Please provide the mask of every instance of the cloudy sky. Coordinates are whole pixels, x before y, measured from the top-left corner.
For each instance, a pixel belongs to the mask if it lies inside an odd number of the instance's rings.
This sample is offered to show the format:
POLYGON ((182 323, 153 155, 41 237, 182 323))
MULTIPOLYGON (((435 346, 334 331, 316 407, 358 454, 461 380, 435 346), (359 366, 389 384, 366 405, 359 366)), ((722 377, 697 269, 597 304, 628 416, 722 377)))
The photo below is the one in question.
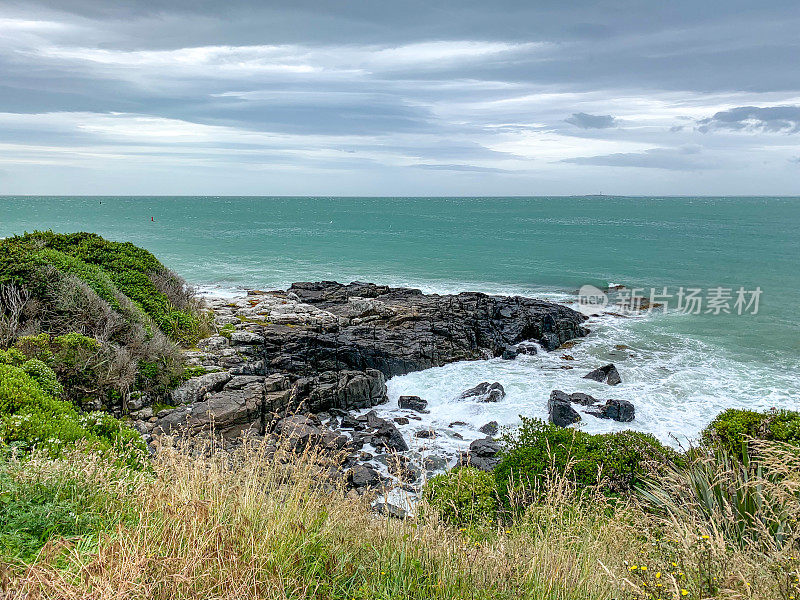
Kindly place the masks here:
POLYGON ((796 1, 704 0, 525 1, 239 0, 108 1, 77 0, 0 2, 0 194, 529 195, 558 194, 800 194, 800 3, 796 1))

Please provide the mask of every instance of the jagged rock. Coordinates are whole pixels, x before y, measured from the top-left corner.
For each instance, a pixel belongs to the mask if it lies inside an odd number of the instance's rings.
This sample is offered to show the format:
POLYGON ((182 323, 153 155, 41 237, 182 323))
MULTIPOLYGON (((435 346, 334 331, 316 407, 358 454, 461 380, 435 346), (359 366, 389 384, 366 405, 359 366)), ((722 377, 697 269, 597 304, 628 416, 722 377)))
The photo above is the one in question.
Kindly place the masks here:
POLYGON ((599 401, 593 397, 587 394, 578 392, 579 393, 573 393, 568 396, 571 402, 584 406, 590 406, 598 403, 599 401))
POLYGON ((479 428, 479 431, 489 436, 493 436, 497 434, 499 430, 499 425, 497 421, 491 421, 485 424, 479 428))
POLYGON ((409 448, 402 435, 394 424, 385 420, 383 423, 378 426, 373 437, 373 444, 377 447, 381 446, 391 451, 403 452, 408 450, 409 448))
POLYGON ((323 438, 323 431, 320 423, 318 419, 309 415, 295 415, 284 418, 278 421, 275 427, 275 433, 284 439, 292 450, 298 452, 315 445, 319 444, 323 438))
POLYGON ((502 359, 507 360, 512 360, 516 358, 519 353, 516 348, 512 347, 507 347, 509 348, 504 349, 502 355, 501 354, 502 359))
POLYGON ((238 375, 233 377, 225 384, 224 389, 231 390, 236 390, 241 389, 247 385, 259 383, 263 383, 265 380, 264 376, 258 375, 238 375))
POLYGON ((172 403, 177 405, 194 403, 203 400, 206 394, 222 390, 224 386, 232 377, 230 373, 223 371, 221 372, 209 373, 189 379, 171 392, 172 403))
POLYGON ((264 403, 265 397, 263 384, 250 384, 238 390, 228 390, 207 394, 205 400, 168 411, 161 411, 158 416, 156 429, 164 433, 183 430, 191 434, 212 431, 228 438, 235 437, 250 429, 264 431, 264 403))
POLYGON ((399 396, 398 403, 398 408, 412 410, 419 412, 426 412, 428 402, 418 396, 409 395, 399 396))
POLYGON ((459 399, 469 399, 484 402, 496 402, 505 397, 505 391, 502 385, 498 382, 491 383, 487 382, 482 382, 476 386, 465 391, 460 394, 459 399))
POLYGON ((396 417, 392 419, 396 424, 401 425, 406 425, 410 422, 408 418, 404 417, 396 417))
POLYGON ((592 371, 583 377, 599 382, 604 382, 610 385, 616 385, 621 383, 621 378, 614 364, 609 364, 592 371))
POLYGON ((484 471, 491 471, 500 461, 499 454, 501 450, 501 446, 489 437, 473 441, 470 445, 468 454, 460 459, 463 464, 474 467, 484 471))
POLYGON ((431 429, 422 429, 424 430, 419 430, 414 433, 415 438, 431 439, 436 437, 436 432, 431 429))
POLYGON ((321 373, 317 376, 299 379, 295 384, 293 395, 293 403, 296 408, 302 408, 316 412, 334 408, 345 410, 352 410, 366 408, 388 401, 384 376, 379 370, 369 369, 365 371, 328 371, 321 373))
POLYGON ((586 412, 600 418, 609 419, 621 422, 629 422, 634 420, 635 416, 635 406, 630 402, 625 400, 609 399, 604 405, 595 407, 586 412))
POLYGON ((381 479, 379 473, 374 469, 366 465, 358 464, 349 470, 347 474, 347 479, 354 488, 377 487, 381 484, 381 479))
POLYGON ((548 417, 550 422, 561 427, 565 427, 580 421, 581 417, 572 407, 570 401, 570 397, 562 391, 558 390, 554 390, 551 394, 548 403, 548 417))
POLYGON ((360 421, 350 415, 346 415, 341 418, 340 427, 349 429, 364 430, 364 424, 360 421))
POLYGON ((218 336, 213 336, 200 340, 197 344, 198 348, 207 352, 212 352, 219 351, 226 348, 230 345, 230 341, 225 337, 216 335, 218 336))
POLYGON ((521 342, 515 346, 516 354, 535 355, 538 353, 538 349, 535 343, 531 342, 521 342))

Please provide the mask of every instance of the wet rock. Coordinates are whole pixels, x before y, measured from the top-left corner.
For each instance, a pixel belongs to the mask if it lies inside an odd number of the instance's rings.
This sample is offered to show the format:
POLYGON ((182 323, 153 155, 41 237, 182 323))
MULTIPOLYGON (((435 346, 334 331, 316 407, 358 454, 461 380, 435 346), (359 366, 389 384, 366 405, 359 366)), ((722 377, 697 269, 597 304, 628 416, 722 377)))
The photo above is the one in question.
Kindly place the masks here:
POLYGON ((431 439, 436 437, 436 432, 431 429, 422 429, 424 430, 419 430, 414 433, 415 438, 431 439))
POLYGON ((418 396, 409 395, 399 396, 398 403, 399 409, 413 410, 419 412, 427 412, 426 410, 428 402, 418 396))
POLYGON ((468 455, 462 457, 461 463, 486 471, 491 471, 500 461, 499 454, 501 450, 501 445, 488 437, 474 441, 470 444, 468 455))
POLYGON ((342 417, 340 423, 340 428, 350 429, 363 430, 365 426, 364 423, 355 418, 348 414, 342 417))
POLYGON ((497 421, 490 421, 479 428, 479 431, 489 436, 493 436, 497 434, 499 430, 499 425, 497 421))
POLYGON ((406 425, 410 422, 408 418, 404 417, 395 417, 393 420, 396 424, 401 425, 406 425))
POLYGON ((466 426, 469 424, 463 421, 456 421, 449 423, 449 425, 450 428, 457 426, 466 426))
POLYGON ((409 450, 409 448, 402 435, 394 424, 385 420, 376 430, 373 439, 373 444, 377 447, 381 446, 391 451, 403 452, 409 450))
POLYGON ((609 364, 592 371, 583 377, 599 382, 603 382, 609 385, 616 385, 621 383, 621 378, 614 364, 609 364))
POLYGON ((460 394, 459 399, 467 399, 482 402, 496 402, 505 397, 505 391, 502 385, 498 382, 482 382, 476 386, 465 391, 460 394))
POLYGON ((609 399, 604 405, 595 407, 586 412, 594 416, 605 419, 610 419, 621 422, 630 422, 634 420, 635 416, 635 406, 630 402, 625 400, 609 399))
POLYGON ((531 342, 521 342, 515 346, 515 348, 518 354, 532 355, 536 355, 538 353, 538 349, 535 343, 531 342))
POLYGON ((597 404, 599 401, 593 397, 587 394, 578 392, 579 393, 573 393, 568 396, 571 402, 584 406, 589 406, 597 404))
POLYGON ((551 423, 561 427, 566 427, 581 420, 580 415, 572 408, 571 404, 570 397, 562 391, 558 390, 554 390, 551 394, 548 403, 548 418, 551 423))
POLYGON ((519 353, 517 349, 513 347, 508 347, 504 349, 501 357, 505 360, 512 360, 517 357, 519 353))
POLYGON ((355 488, 379 487, 381 481, 379 473, 374 469, 366 465, 359 464, 350 469, 347 474, 347 481, 355 488))

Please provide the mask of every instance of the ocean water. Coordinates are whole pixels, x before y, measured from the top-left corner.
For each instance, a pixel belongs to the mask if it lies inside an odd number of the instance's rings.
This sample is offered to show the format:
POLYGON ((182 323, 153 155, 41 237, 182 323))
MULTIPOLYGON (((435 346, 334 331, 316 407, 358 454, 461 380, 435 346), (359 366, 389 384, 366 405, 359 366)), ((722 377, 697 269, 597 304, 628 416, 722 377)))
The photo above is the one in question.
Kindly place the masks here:
MULTIPOLYGON (((699 315, 670 310, 631 317, 614 316, 611 305, 588 322, 593 334, 567 351, 503 361, 460 363, 392 379, 389 383, 391 403, 380 410, 393 413, 399 394, 419 394, 430 401, 431 413, 405 427, 410 438, 415 428, 465 421, 469 425, 452 428, 465 438, 464 442, 444 433, 420 450, 456 449, 478 436, 477 427, 490 420, 514 426, 520 414, 546 418, 546 400, 552 389, 629 399, 637 405, 637 420, 625 426, 652 432, 666 441, 692 439, 713 416, 726 407, 800 408, 800 198, 742 197, 711 198, 599 197, 466 198, 0 197, 0 237, 33 230, 88 231, 146 247, 186 279, 211 294, 231 294, 243 288, 282 288, 294 281, 327 279, 364 281, 418 287, 427 292, 479 291, 540 297, 575 304, 575 290, 588 283, 602 289, 612 283, 640 289, 646 297, 652 288, 676 295, 679 289, 697 288, 706 302, 711 288, 731 289, 730 314, 709 312, 705 303, 699 315), (457 393, 483 380, 501 381, 508 396, 496 405, 456 402, 457 393), (580 378, 586 371, 611 361, 617 364, 625 384, 612 388, 580 378), (756 315, 752 306, 739 315, 734 303, 737 289, 761 291, 756 315)), ((586 416, 581 426, 588 431, 611 431, 624 426, 586 416)))

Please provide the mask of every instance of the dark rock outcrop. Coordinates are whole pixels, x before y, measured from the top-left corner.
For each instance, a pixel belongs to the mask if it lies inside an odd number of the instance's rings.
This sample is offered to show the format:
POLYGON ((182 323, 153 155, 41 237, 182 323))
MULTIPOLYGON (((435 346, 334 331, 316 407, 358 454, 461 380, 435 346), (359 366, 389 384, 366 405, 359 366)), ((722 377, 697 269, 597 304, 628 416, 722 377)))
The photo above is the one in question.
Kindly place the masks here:
POLYGON ((398 407, 401 409, 413 410, 419 412, 425 412, 428 404, 427 401, 417 396, 409 395, 399 396, 398 403, 398 407))
POLYGON ((602 383, 604 382, 612 386, 621 383, 621 378, 614 364, 609 364, 592 371, 583 377, 602 383))
POLYGON ((483 382, 463 392, 459 395, 459 399, 467 399, 482 402, 497 402, 505 397, 505 391, 502 385, 498 382, 488 383, 490 382, 483 382))
POLYGON ((500 444, 489 437, 473 441, 469 447, 469 451, 466 455, 462 455, 460 462, 465 465, 474 467, 484 471, 490 471, 495 468, 500 461, 499 454, 501 450, 500 444))
POLYGON ((479 431, 489 436, 493 436, 497 434, 499 430, 499 425, 497 421, 490 421, 479 428, 479 431))
POLYGON ((548 417, 550 422, 561 427, 566 427, 581 420, 580 416, 571 405, 570 397, 562 391, 558 390, 554 390, 551 394, 548 401, 548 417))
POLYGON ((603 405, 594 407, 587 411, 590 415, 605 419, 610 419, 621 422, 632 422, 635 418, 635 407, 631 402, 624 400, 610 399, 603 405))
POLYGON ((587 394, 578 392, 576 393, 569 394, 569 398, 571 402, 578 404, 582 406, 591 406, 597 404, 599 401, 593 397, 587 394))

